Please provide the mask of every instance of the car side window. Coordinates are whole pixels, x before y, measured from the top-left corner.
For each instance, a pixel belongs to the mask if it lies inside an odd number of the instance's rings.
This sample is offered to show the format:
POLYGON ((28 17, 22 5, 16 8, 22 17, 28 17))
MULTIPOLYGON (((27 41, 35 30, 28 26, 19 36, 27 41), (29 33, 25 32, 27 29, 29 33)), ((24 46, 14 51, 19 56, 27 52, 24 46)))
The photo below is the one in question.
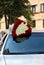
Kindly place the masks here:
POLYGON ((4 50, 4 54, 17 54, 15 53, 19 54, 17 53, 23 53, 27 54, 28 52, 28 54, 33 53, 44 53, 44 33, 35 33, 33 34, 29 37, 30 38, 25 41, 20 43, 17 43, 13 40, 12 35, 9 35, 9 36, 6 43, 4 50))

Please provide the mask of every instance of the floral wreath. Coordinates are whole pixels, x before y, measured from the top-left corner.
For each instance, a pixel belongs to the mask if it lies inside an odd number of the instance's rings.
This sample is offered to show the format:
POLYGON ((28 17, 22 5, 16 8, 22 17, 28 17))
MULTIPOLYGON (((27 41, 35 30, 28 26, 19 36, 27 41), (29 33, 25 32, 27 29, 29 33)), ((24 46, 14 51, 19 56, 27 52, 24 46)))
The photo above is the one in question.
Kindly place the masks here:
POLYGON ((12 32, 12 36, 15 37, 19 37, 26 36, 31 34, 31 29, 30 25, 26 22, 22 21, 23 20, 18 19, 14 24, 12 32))

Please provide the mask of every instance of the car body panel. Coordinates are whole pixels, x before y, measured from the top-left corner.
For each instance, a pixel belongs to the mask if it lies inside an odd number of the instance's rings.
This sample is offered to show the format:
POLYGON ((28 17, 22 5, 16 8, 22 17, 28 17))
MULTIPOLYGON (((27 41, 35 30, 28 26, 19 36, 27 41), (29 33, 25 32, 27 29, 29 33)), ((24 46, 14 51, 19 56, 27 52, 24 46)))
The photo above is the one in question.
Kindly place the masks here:
POLYGON ((5 65, 5 63, 3 55, 0 55, 0 65, 5 65))
POLYGON ((41 55, 37 54, 30 54, 28 55, 7 55, 3 56, 5 57, 6 64, 9 65, 44 65, 44 54, 39 54, 41 55))

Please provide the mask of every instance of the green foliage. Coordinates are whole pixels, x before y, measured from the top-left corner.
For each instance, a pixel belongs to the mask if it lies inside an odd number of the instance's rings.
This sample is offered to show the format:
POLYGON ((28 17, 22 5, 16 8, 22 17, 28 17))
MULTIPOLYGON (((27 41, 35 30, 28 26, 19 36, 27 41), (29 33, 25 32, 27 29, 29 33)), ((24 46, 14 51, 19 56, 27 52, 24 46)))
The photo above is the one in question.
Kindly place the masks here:
POLYGON ((9 23, 11 23, 11 24, 16 20, 18 20, 16 19, 22 15, 29 21, 31 21, 31 17, 32 13, 30 7, 30 2, 27 0, 0 0, 0 14, 1 16, 0 17, 2 17, 2 15, 8 15, 9 19, 9 23), (28 5, 28 3, 29 3, 29 4, 28 5))

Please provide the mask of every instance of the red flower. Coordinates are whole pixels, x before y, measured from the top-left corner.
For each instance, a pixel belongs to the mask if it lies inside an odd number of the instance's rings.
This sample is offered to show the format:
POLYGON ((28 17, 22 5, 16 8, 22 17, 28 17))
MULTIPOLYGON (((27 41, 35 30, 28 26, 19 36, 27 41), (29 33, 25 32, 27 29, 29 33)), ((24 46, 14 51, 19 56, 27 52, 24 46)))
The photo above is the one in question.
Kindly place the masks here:
POLYGON ((27 25, 28 29, 28 30, 25 31, 25 33, 17 35, 16 32, 16 30, 21 23, 22 23, 26 24, 26 22, 22 21, 23 20, 18 19, 14 24, 12 32, 12 36, 14 37, 18 37, 30 35, 31 33, 31 28, 29 24, 27 23, 26 27, 27 25))

